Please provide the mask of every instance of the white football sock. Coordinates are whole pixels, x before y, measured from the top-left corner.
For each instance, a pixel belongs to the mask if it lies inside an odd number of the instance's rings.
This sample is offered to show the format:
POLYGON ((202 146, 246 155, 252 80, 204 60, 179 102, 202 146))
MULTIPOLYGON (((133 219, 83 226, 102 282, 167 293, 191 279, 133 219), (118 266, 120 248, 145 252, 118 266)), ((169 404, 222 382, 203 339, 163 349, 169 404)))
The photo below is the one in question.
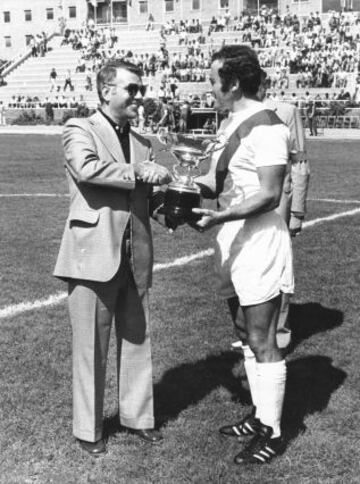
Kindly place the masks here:
POLYGON ((286 363, 284 359, 278 362, 264 363, 257 363, 257 413, 258 417, 262 423, 273 428, 272 438, 280 437, 281 433, 280 425, 285 391, 286 375, 286 363))
POLYGON ((251 396, 253 404, 257 410, 257 365, 255 355, 252 351, 248 345, 243 345, 244 361, 244 366, 246 373, 250 389, 251 396))

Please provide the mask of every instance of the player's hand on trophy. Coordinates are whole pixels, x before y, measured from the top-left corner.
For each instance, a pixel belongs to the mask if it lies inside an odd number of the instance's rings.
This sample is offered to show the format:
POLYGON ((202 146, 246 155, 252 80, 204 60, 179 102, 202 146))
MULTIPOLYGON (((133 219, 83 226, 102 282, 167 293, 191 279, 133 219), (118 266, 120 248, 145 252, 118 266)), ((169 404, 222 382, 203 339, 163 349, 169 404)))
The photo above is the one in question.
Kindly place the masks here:
POLYGON ((221 214, 217 211, 212 210, 208 209, 194 208, 193 207, 192 212, 200 215, 201 216, 200 220, 199 220, 193 225, 192 226, 201 232, 202 232, 211 228, 217 224, 219 223, 220 215, 221 214))
POLYGON ((142 181, 142 182, 154 185, 160 185, 170 183, 172 176, 169 170, 165 167, 151 161, 145 161, 134 164, 135 175, 137 179, 142 181))

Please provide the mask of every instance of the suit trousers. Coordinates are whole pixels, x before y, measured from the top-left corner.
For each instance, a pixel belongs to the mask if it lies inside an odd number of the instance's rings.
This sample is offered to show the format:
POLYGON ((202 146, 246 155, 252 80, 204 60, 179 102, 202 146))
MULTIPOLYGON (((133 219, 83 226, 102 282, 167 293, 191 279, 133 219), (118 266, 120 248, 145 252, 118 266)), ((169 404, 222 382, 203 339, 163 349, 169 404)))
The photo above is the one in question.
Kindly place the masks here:
POLYGON ((73 335, 73 432, 75 437, 87 441, 94 442, 102 438, 103 408, 107 359, 112 320, 114 319, 117 347, 118 400, 120 424, 130 428, 154 428, 152 368, 149 325, 148 291, 138 291, 135 284, 128 257, 124 254, 119 270, 112 280, 106 283, 93 281, 69 280, 69 309, 73 335))

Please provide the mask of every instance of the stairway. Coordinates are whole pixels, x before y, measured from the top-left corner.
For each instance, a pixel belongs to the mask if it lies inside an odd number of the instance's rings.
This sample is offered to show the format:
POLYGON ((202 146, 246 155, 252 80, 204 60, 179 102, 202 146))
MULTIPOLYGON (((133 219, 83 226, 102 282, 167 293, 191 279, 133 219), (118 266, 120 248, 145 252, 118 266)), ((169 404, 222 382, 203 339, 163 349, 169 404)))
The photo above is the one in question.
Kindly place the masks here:
MULTIPOLYGON (((80 51, 73 50, 70 45, 61 45, 62 37, 58 36, 53 38, 49 43, 50 50, 45 57, 31 57, 18 67, 6 77, 7 85, 0 88, 0 99, 7 105, 11 100, 12 96, 38 96, 42 102, 47 96, 52 100, 56 100, 56 96, 62 98, 66 71, 70 69, 75 90, 71 93, 69 89, 64 94, 69 99, 75 95, 78 100, 81 95, 89 107, 93 108, 97 106, 98 100, 96 89, 95 72, 93 76, 93 91, 85 90, 86 78, 86 73, 74 73, 80 56, 80 51), (49 73, 54 66, 58 75, 57 81, 61 89, 58 93, 50 93, 50 85, 49 73)), ((134 54, 155 53, 159 51, 161 38, 158 30, 151 31, 139 30, 137 31, 118 31, 118 47, 122 56, 130 50, 134 54)), ((240 36, 238 31, 212 33, 211 40, 206 35, 206 42, 202 47, 204 54, 208 53, 210 48, 217 50, 223 44, 240 43, 240 36)), ((178 83, 178 90, 181 98, 187 97, 192 94, 201 95, 211 89, 208 82, 178 83)), ((170 54, 187 52, 187 46, 179 44, 179 35, 174 34, 167 37, 166 46, 170 54)), ((154 77, 144 78, 143 82, 152 87, 151 93, 156 98, 162 74, 161 72, 154 77)), ((290 85, 286 92, 299 92, 295 85, 295 76, 291 75, 290 80, 290 85)), ((188 38, 191 42, 197 38, 199 34, 189 34, 188 38)), ((268 68, 270 76, 273 69, 268 68)))

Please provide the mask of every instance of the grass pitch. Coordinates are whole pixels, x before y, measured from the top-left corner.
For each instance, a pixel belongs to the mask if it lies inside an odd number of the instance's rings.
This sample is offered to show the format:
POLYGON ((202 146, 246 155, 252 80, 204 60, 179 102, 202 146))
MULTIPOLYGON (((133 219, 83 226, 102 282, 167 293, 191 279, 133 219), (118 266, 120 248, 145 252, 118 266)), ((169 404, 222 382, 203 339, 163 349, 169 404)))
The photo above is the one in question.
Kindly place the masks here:
MULTIPOLYGON (((297 291, 290 311, 295 343, 288 358, 288 377, 283 425, 290 444, 284 455, 263 467, 235 467, 231 461, 241 446, 235 441, 220 438, 217 430, 220 425, 240 419, 246 413, 249 400, 241 359, 229 350, 233 335, 230 319, 224 303, 215 295, 211 256, 183 266, 155 272, 152 293, 152 331, 156 416, 165 438, 162 446, 152 447, 117 431, 116 407, 115 348, 111 345, 107 381, 105 428, 109 436, 107 456, 95 460, 82 453, 71 436, 71 333, 65 303, 0 319, 1 334, 0 453, 0 483, 65 483, 164 483, 359 483, 360 459, 358 440, 359 412, 358 329, 359 319, 360 213, 308 227, 294 242, 297 291)), ((65 286, 51 276, 67 212, 67 197, 44 197, 37 194, 67 194, 60 138, 55 136, 36 136, 2 135, 0 158, 1 287, 0 309, 26 301, 34 301, 65 290, 65 286)), ((310 141, 309 146, 312 174, 307 221, 360 207, 359 142, 310 141)), ((211 233, 200 234, 185 227, 180 227, 172 237, 154 224, 155 262, 166 262, 212 247, 211 233)), ((168 163, 167 154, 161 153, 162 162, 168 163)))

